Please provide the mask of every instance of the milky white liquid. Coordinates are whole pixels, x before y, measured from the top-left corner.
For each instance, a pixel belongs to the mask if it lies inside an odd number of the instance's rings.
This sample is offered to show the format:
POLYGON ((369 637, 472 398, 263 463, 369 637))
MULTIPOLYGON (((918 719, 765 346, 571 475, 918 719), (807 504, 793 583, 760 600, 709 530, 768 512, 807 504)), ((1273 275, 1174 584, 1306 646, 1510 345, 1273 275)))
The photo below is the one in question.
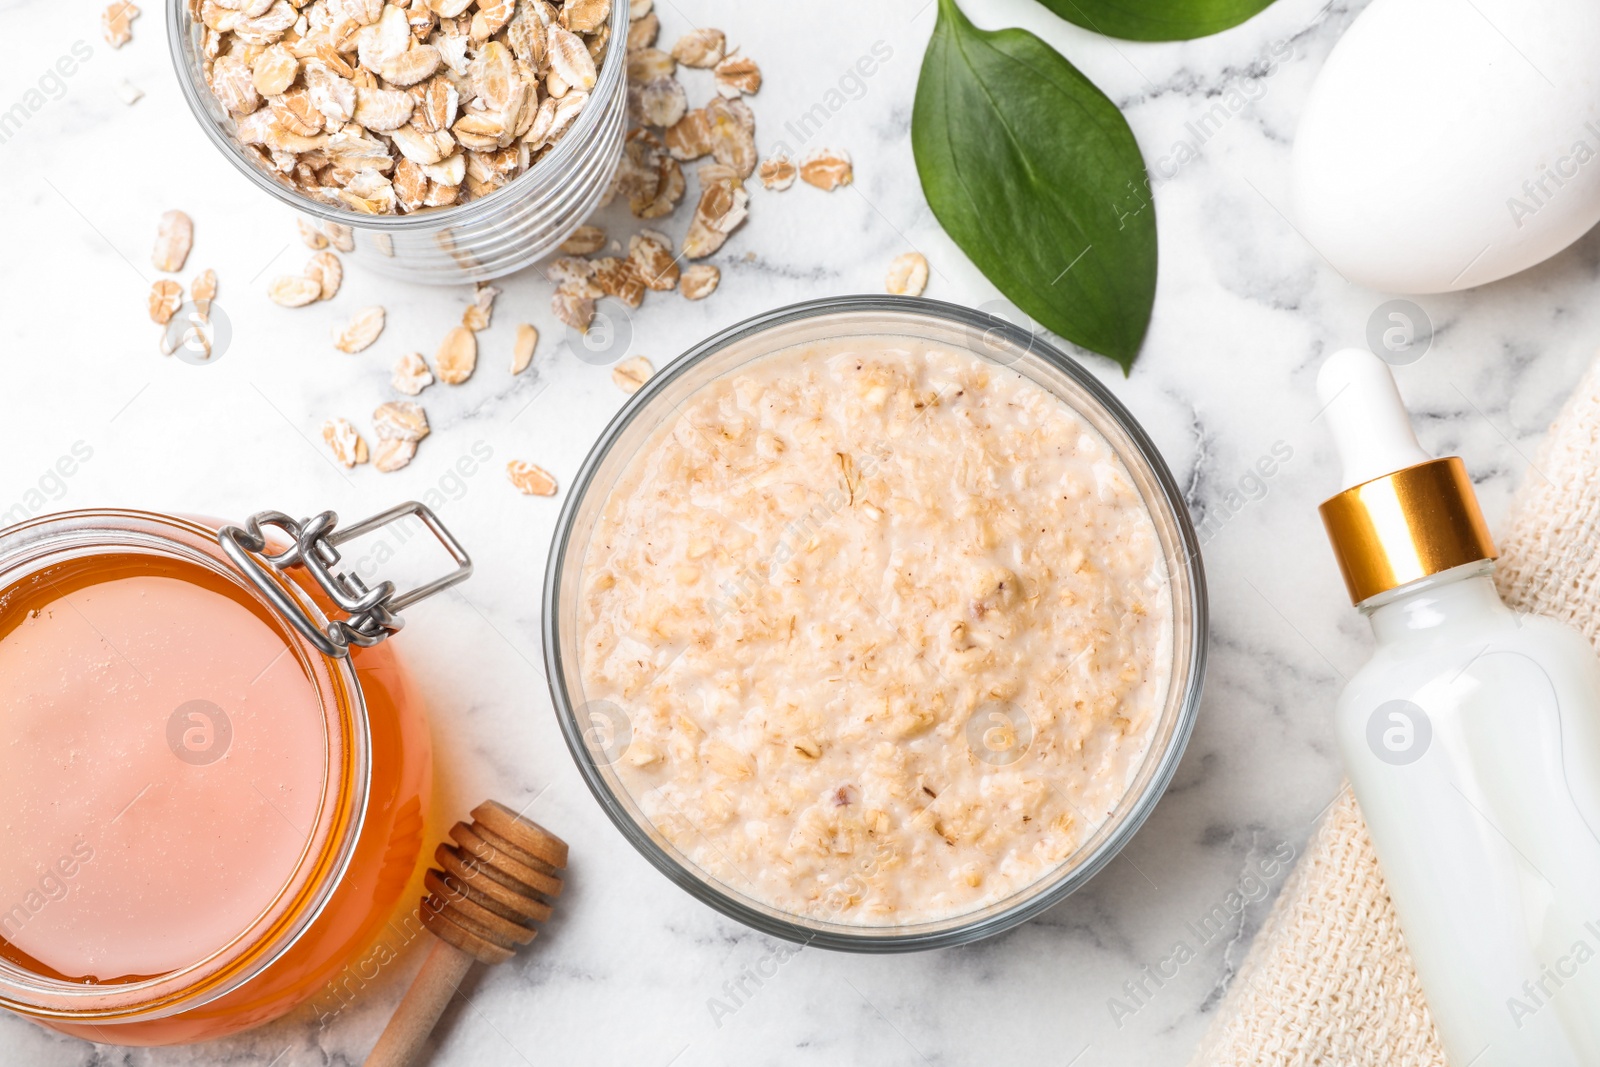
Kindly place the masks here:
POLYGON ((121 556, 123 564, 94 574, 77 573, 0 600, 0 816, 5 828, 0 852, 0 952, 37 970, 77 980, 108 981, 165 973, 194 963, 223 948, 271 904, 294 870, 314 822, 325 773, 324 719, 315 689, 279 633, 228 592, 227 584, 191 565, 121 556), (196 700, 222 710, 232 736, 205 715, 173 714, 196 700), (225 743, 225 754, 206 762, 225 743))

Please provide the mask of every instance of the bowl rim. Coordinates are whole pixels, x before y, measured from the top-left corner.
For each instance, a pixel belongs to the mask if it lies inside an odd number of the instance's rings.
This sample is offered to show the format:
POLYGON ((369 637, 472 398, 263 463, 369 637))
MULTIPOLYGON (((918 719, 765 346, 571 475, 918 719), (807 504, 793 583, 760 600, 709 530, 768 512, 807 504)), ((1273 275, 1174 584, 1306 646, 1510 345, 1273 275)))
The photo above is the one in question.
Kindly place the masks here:
POLYGON ((801 945, 861 953, 906 952, 954 946, 993 936, 1033 919, 1079 889, 1115 857, 1143 825, 1170 784, 1198 719, 1207 662, 1209 637, 1207 588, 1199 540, 1180 488, 1159 450, 1135 417, 1100 380, 1047 339, 1002 318, 959 305, 917 297, 862 295, 806 300, 753 316, 705 338, 652 377, 607 424, 573 479, 553 532, 544 580, 541 631, 546 677, 559 727, 584 782, 618 830, 651 865, 700 902, 761 933, 801 945), (565 666, 560 655, 559 592, 573 526, 598 471, 625 430, 672 383, 732 344, 784 325, 841 313, 913 315, 998 336, 1068 376, 1121 428, 1143 460, 1174 521, 1192 603, 1188 685, 1172 733, 1143 791, 1098 847, 1047 888, 1010 907, 963 923, 960 915, 897 928, 830 924, 824 929, 789 922, 751 907, 692 871, 660 847, 616 799, 591 754, 567 694, 565 666))

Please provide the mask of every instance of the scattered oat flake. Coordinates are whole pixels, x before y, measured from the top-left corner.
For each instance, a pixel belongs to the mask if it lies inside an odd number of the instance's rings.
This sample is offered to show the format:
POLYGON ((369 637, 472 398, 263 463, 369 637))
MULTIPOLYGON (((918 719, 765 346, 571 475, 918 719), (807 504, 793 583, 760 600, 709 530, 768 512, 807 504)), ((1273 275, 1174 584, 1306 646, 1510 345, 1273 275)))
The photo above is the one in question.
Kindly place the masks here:
POLYGON ((190 284, 190 295, 201 321, 209 321, 211 305, 216 295, 218 284, 216 272, 208 268, 196 276, 190 284))
POLYGON ((762 76, 758 65, 752 60, 746 57, 733 56, 725 59, 716 65, 714 72, 716 88, 723 97, 732 98, 744 95, 755 95, 762 85, 762 76))
POLYGON ((777 191, 783 191, 790 188, 798 175, 798 168, 788 157, 780 155, 769 158, 760 164, 759 177, 766 189, 777 191))
POLYGON ((741 99, 727 99, 719 97, 712 100, 705 108, 710 132, 711 149, 717 163, 732 169, 740 179, 749 177, 755 172, 759 158, 754 139, 754 118, 747 103, 741 99))
POLYGON ((638 277, 645 287, 658 291, 669 291, 677 287, 680 276, 680 268, 673 254, 670 239, 660 234, 647 231, 631 236, 629 255, 638 277))
POLYGON ((591 294, 592 290, 581 283, 568 283, 559 284, 552 297, 552 311, 561 323, 581 333, 587 333, 595 314, 595 297, 591 294))
POLYGON ((396 391, 409 396, 416 396, 435 380, 426 363, 420 353, 407 353, 397 359, 392 370, 391 385, 396 391))
POLYGON ((206 269, 196 276, 190 287, 191 296, 196 302, 209 301, 215 298, 218 283, 216 272, 212 269, 206 269))
POLYGON ((672 56, 679 62, 687 66, 698 68, 713 68, 724 59, 726 48, 725 36, 720 30, 708 28, 692 30, 678 39, 672 50, 672 56))
POLYGON ((650 14, 653 8, 653 0, 630 0, 629 5, 630 18, 636 20, 644 17, 650 14))
POLYGON ((707 264, 697 264, 691 266, 682 272, 680 283, 680 290, 685 298, 691 300, 701 300, 712 294, 717 288, 720 282, 720 270, 715 266, 707 264))
POLYGON ((168 279, 160 279, 153 284, 148 297, 148 311, 153 322, 164 326, 170 321, 174 313, 183 305, 183 288, 178 282, 168 279))
POLYGON ((539 332, 534 326, 524 323, 518 325, 511 369, 513 375, 520 374, 531 364, 539 338, 539 332))
POLYGON ((655 371, 649 359, 643 356, 637 356, 618 364, 612 371, 612 378, 615 384, 626 393, 632 394, 638 391, 650 378, 655 371))
POLYGON ((668 152, 674 159, 684 162, 695 160, 711 153, 713 149, 711 129, 706 111, 702 108, 689 111, 674 125, 666 129, 663 139, 668 152))
POLYGON ((391 401, 380 405, 373 411, 373 423, 375 431, 380 440, 402 440, 414 442, 420 441, 429 434, 430 428, 424 411, 420 404, 413 401, 391 401))
POLYGON ((140 100, 144 95, 143 91, 124 78, 115 89, 119 98, 125 105, 131 106, 140 100))
POLYGON ((348 469, 368 461, 368 447, 355 428, 348 420, 341 418, 325 420, 321 429, 322 437, 340 464, 348 469))
POLYGON ((819 149, 807 155, 800 163, 799 172, 802 180, 825 191, 831 191, 841 186, 850 184, 853 180, 853 168, 849 154, 843 150, 819 149))
POLYGON ((161 216, 158 226, 158 232, 151 259, 158 270, 169 272, 181 271, 192 246, 193 236, 193 223, 188 215, 178 210, 169 210, 161 216))
POLYGON ((273 302, 285 307, 302 307, 314 302, 320 298, 321 286, 317 280, 304 276, 285 275, 274 279, 268 286, 268 296, 273 302))
POLYGON ((475 331, 486 329, 490 324, 492 316, 494 299, 502 291, 495 287, 487 284, 479 284, 475 291, 473 304, 464 313, 462 323, 466 328, 475 331))
POLYGON ((370 306, 357 312, 346 326, 334 329, 334 347, 345 353, 354 354, 365 349, 375 342, 384 329, 385 321, 385 309, 380 306, 370 306))
POLYGON ((689 109, 686 91, 680 82, 672 76, 650 80, 637 87, 637 112, 646 125, 664 128, 671 127, 681 120, 689 109))
POLYGON ((924 292, 929 278, 929 265, 921 253, 911 252, 899 256, 892 262, 887 274, 885 283, 887 292, 894 295, 919 296, 924 292))
POLYGON ((377 443, 373 464, 375 469, 382 473, 390 473, 401 469, 408 465, 415 456, 417 448, 416 441, 401 439, 382 439, 377 443))
POLYGON ((591 225, 584 225, 575 230, 560 247, 561 251, 569 255, 576 256, 590 255, 602 249, 607 241, 605 231, 599 227, 591 225))
POLYGON ((322 250, 327 248, 329 243, 327 237, 312 223, 302 218, 296 220, 300 236, 306 245, 314 250, 322 250))
POLYGON ((524 495, 553 496, 557 490, 557 482, 551 474, 539 466, 519 460, 511 460, 507 465, 508 476, 513 485, 524 495))
POLYGON ((434 361, 434 371, 439 381, 453 385, 465 382, 474 372, 477 356, 477 344, 474 332, 465 325, 453 329, 447 334, 436 353, 434 361))
POLYGON ((120 48, 131 40, 131 21, 140 15, 140 9, 133 4, 119 1, 109 5, 103 12, 101 18, 101 26, 104 39, 112 48, 120 48))
POLYGON ((593 284, 604 295, 613 297, 630 309, 640 307, 644 298, 646 287, 632 258, 605 257, 594 261, 595 269, 593 284))
POLYGON ((322 251, 310 258, 304 271, 306 277, 319 283, 319 300, 331 300, 341 288, 343 274, 342 264, 337 255, 330 251, 322 251))
POLYGON ((702 195, 682 245, 682 253, 689 259, 702 259, 716 252, 725 242, 727 238, 748 216, 748 197, 736 175, 723 166, 707 165, 701 169, 702 195))

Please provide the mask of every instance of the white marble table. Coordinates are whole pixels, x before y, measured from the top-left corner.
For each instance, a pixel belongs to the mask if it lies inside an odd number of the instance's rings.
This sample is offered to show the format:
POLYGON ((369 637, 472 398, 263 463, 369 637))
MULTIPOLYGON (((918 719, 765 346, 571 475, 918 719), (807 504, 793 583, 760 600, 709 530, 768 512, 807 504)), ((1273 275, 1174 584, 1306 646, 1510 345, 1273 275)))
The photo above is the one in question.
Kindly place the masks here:
MULTIPOLYGON (((1284 875, 1253 879, 1261 857, 1300 846, 1340 780, 1327 717, 1336 691, 1370 643, 1343 592, 1314 510, 1337 476, 1311 398, 1315 366, 1332 347, 1362 342, 1370 315, 1388 297, 1346 285, 1287 224, 1286 164, 1297 111, 1322 60, 1361 3, 1283 0, 1247 26, 1197 43, 1145 46, 1104 40, 1061 22, 1030 0, 967 0, 978 23, 1023 25, 1046 37, 1118 101, 1152 161, 1189 142, 1195 157, 1158 184, 1161 284, 1150 338, 1130 379, 1099 358, 1084 358, 1151 429, 1205 527, 1212 600, 1211 665, 1202 718, 1169 794, 1125 853, 1083 891, 1040 919, 986 944, 913 956, 866 958, 808 950, 787 961, 724 1018, 711 1003, 779 947, 694 902, 645 865, 592 803, 562 744, 538 663, 539 589, 557 502, 518 497, 501 474, 505 459, 526 457, 569 479, 599 429, 624 401, 607 372, 562 350, 546 284, 529 271, 506 281, 478 374, 467 385, 423 394, 435 432, 404 473, 343 475, 311 440, 327 415, 364 418, 387 395, 388 364, 401 350, 431 351, 465 305, 467 291, 399 287, 352 269, 333 304, 285 311, 265 299, 266 280, 305 261, 289 212, 257 195, 206 145, 183 105, 170 69, 158 5, 151 3, 122 51, 100 42, 95 5, 9 0, 0 108, 9 107, 80 38, 94 53, 0 148, 6 207, 0 395, 0 511, 110 504, 239 516, 269 506, 300 514, 331 506, 350 518, 435 489, 480 569, 461 593, 415 609, 401 640, 433 704, 441 812, 457 813, 486 795, 535 801, 529 812, 574 842, 571 894, 533 952, 474 981, 439 1030, 437 1064, 1074 1064, 1085 1067, 1182 1063, 1198 1039, 1284 875), (192 214, 198 236, 188 272, 214 266, 235 340, 217 364, 201 368, 160 356, 145 307, 154 221, 170 206, 192 214), (372 302, 388 307, 389 328, 373 350, 347 357, 330 348, 329 327, 372 302), (506 368, 516 321, 545 330, 536 371, 512 380, 506 368), (1195 956, 1158 989, 1142 977, 1182 941, 1195 956), (1240 887, 1252 902, 1209 935, 1201 921, 1240 887), (1197 138, 1192 126, 1236 88, 1246 101, 1197 138), (80 441, 94 454, 60 483, 46 472, 80 441), (469 478, 450 473, 476 447, 493 453, 469 478), (1258 458, 1290 451, 1271 479, 1252 480, 1258 458), (129 108, 114 91, 127 78, 147 95, 129 108)), ((718 25, 763 65, 768 85, 754 102, 763 146, 814 104, 879 40, 893 55, 818 136, 854 154, 857 185, 828 196, 803 185, 780 196, 756 190, 751 223, 721 253, 722 290, 701 304, 656 295, 634 316, 632 350, 664 363, 712 330, 795 299, 879 290, 888 260, 915 246, 934 264, 928 296, 979 306, 997 295, 941 232, 920 194, 907 136, 914 86, 935 11, 929 0, 881 0, 868 4, 658 0, 667 40, 693 25, 718 25)), ((1592 236, 1542 268, 1479 292, 1420 300, 1438 330, 1431 352, 1399 373, 1429 448, 1465 455, 1495 519, 1600 335, 1600 305, 1589 298, 1600 263, 1600 240, 1592 236)), ((421 957, 410 950, 324 1028, 311 1008, 216 1047, 125 1051, 63 1038, 11 1017, 0 1019, 0 1065, 359 1063, 421 957)))

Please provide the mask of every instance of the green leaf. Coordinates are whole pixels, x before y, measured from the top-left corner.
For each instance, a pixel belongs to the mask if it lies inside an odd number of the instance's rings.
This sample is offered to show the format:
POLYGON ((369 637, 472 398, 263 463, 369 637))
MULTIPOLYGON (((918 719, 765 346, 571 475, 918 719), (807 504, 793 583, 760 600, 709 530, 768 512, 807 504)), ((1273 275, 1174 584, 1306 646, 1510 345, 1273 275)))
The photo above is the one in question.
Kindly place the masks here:
POLYGON ((939 0, 939 18, 922 66, 912 121, 912 147, 925 195, 941 225, 994 285, 1034 320, 1081 347, 1113 358, 1128 372, 1136 358, 1148 327, 1155 291, 1157 267, 1156 226, 1142 157, 1129 127, 1113 103, 1067 61, 1037 37, 1019 29, 985 32, 972 25, 952 0, 939 0))
POLYGON ((1042 4, 1064 19, 1104 35, 1124 39, 1146 41, 1165 41, 1186 40, 1211 35, 1243 23, 1270 5, 1274 0, 1039 0, 1042 4))

